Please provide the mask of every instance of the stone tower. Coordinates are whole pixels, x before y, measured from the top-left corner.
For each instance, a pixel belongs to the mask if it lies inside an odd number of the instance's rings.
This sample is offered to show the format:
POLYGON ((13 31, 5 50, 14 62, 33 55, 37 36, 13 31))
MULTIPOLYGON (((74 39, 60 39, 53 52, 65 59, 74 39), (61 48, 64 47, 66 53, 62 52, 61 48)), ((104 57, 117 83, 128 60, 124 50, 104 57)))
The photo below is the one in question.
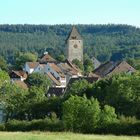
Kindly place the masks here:
POLYGON ((74 27, 73 25, 72 30, 68 37, 66 41, 67 49, 67 58, 70 62, 71 61, 75 59, 77 59, 82 62, 83 62, 83 41, 75 26, 74 27))

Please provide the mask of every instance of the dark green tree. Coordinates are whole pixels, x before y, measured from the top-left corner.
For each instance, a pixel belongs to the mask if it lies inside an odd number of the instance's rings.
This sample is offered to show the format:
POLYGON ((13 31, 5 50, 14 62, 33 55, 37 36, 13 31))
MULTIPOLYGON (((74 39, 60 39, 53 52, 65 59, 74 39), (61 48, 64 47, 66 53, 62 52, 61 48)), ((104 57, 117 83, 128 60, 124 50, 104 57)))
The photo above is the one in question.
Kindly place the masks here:
POLYGON ((74 64, 80 69, 83 71, 84 69, 82 62, 81 62, 77 59, 75 59, 71 62, 74 64))
POLYGON ((30 74, 26 80, 27 84, 31 87, 31 86, 35 86, 39 88, 41 87, 45 93, 46 91, 47 93, 47 90, 51 84, 50 80, 48 78, 45 74, 37 73, 34 73, 30 74))
POLYGON ((22 69, 25 63, 28 62, 35 62, 37 59, 37 55, 29 52, 25 53, 20 53, 18 54, 20 55, 16 56, 16 60, 15 67, 17 69, 22 69))
POLYGON ((6 61, 3 57, 0 56, 0 69, 6 71, 8 71, 8 65, 6 61))

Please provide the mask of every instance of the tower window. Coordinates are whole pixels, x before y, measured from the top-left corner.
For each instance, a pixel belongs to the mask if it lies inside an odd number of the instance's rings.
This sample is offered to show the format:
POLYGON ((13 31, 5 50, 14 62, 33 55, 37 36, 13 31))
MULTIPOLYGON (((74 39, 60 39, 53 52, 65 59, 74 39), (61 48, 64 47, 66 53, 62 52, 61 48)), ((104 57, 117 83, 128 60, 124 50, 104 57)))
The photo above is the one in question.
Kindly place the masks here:
POLYGON ((75 39, 76 39, 76 36, 73 36, 70 38, 75 39))

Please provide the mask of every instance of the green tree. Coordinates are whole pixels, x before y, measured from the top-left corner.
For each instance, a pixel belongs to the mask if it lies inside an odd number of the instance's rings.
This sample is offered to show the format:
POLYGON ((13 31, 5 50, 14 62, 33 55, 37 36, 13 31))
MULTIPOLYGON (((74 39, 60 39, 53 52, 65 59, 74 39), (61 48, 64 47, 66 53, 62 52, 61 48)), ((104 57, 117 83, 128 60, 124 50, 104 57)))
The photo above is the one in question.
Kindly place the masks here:
POLYGON ((37 55, 29 52, 25 53, 20 53, 18 54, 20 55, 16 56, 16 60, 15 67, 17 69, 22 69, 25 63, 28 62, 35 62, 37 59, 37 55))
POLYGON ((99 81, 93 85, 92 93, 94 93, 93 96, 94 97, 98 99, 101 103, 102 107, 103 106, 106 104, 107 104, 114 107, 115 108, 117 113, 119 114, 123 114, 127 116, 135 116, 139 118, 140 118, 140 113, 138 108, 140 107, 139 100, 140 102, 140 85, 138 84, 140 81, 140 74, 138 73, 134 73, 136 74, 126 74, 114 75, 113 77, 109 78, 103 79, 99 81))
POLYGON ((42 87, 45 93, 46 92, 47 92, 48 87, 51 85, 50 81, 45 74, 37 73, 33 73, 31 74, 30 74, 26 80, 26 81, 30 87, 31 86, 42 87))
POLYGON ((80 69, 83 71, 84 69, 82 62, 81 62, 77 59, 75 59, 71 62, 74 64, 80 69))
POLYGON ((88 58, 84 60, 84 71, 85 75, 86 75, 93 71, 94 68, 93 63, 91 59, 88 58))
POLYGON ((2 57, 0 55, 0 69, 6 71, 8 70, 8 66, 6 60, 2 57))
POLYGON ((10 81, 10 78, 7 72, 0 70, 0 88, 2 85, 6 85, 4 84, 10 81))
POLYGON ((73 96, 71 97, 63 103, 63 114, 62 118, 65 128, 71 131, 78 132, 84 132, 89 133, 94 132, 95 128, 97 128, 99 120, 100 110, 99 102, 95 99, 88 100, 88 99, 84 97, 73 96))
POLYGON ((66 59, 64 55, 59 55, 57 58, 57 60, 61 62, 65 61, 65 59, 66 59))
POLYGON ((92 84, 91 84, 86 80, 78 80, 76 81, 69 86, 70 88, 68 90, 66 95, 69 96, 73 95, 82 96, 86 93, 89 92, 89 89, 92 88, 92 84))
POLYGON ((25 113, 24 115, 25 110, 25 106, 24 106, 26 103, 26 98, 25 94, 26 95, 28 91, 26 90, 24 90, 14 84, 15 83, 7 82, 9 83, 5 83, 0 89, 0 102, 3 102, 5 106, 5 109, 7 121, 9 119, 25 119, 25 113))
POLYGON ((115 112, 115 108, 111 107, 112 106, 105 105, 103 110, 101 111, 100 118, 100 123, 101 127, 103 125, 114 123, 117 121, 117 116, 115 112))

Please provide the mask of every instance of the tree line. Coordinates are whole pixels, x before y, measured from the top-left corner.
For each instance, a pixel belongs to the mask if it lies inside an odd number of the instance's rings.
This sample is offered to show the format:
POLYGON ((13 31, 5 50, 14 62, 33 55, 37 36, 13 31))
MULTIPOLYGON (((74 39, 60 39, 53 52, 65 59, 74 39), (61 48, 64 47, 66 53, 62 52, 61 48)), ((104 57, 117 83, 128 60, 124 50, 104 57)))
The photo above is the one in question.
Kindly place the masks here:
MULTIPOLYGON (((26 25, 0 25, 0 55, 4 57, 7 61, 7 62, 12 64, 15 62, 16 56, 19 52, 28 52, 37 53, 39 57, 40 56, 42 55, 44 51, 47 51, 55 58, 65 54, 65 48, 66 50, 65 42, 71 30, 72 26, 73 25, 28 25, 24 24, 26 25)), ((109 24, 107 25, 76 25, 77 28, 83 39, 84 43, 84 53, 88 55, 91 59, 92 56, 96 57, 102 62, 104 62, 111 59, 112 60, 117 60, 133 58, 134 59, 139 59, 140 57, 140 29, 132 26, 126 25, 117 25, 109 24)))
POLYGON ((98 81, 94 83, 89 83, 85 80, 77 81, 73 82, 70 87, 62 97, 49 97, 45 94, 47 94, 48 87, 51 84, 47 78, 42 74, 38 73, 34 73, 29 76, 25 82, 28 84, 29 88, 28 90, 23 90, 19 87, 13 83, 9 82, 9 78, 8 74, 4 71, 0 71, 0 101, 4 106, 6 114, 6 123, 0 126, 0 130, 15 131, 44 130, 53 131, 69 131, 87 133, 103 133, 122 134, 126 134, 130 135, 139 134, 140 122, 140 113, 139 109, 140 105, 140 91, 139 93, 140 85, 138 84, 140 81, 140 72, 131 75, 129 74, 121 74, 106 78, 98 81))

